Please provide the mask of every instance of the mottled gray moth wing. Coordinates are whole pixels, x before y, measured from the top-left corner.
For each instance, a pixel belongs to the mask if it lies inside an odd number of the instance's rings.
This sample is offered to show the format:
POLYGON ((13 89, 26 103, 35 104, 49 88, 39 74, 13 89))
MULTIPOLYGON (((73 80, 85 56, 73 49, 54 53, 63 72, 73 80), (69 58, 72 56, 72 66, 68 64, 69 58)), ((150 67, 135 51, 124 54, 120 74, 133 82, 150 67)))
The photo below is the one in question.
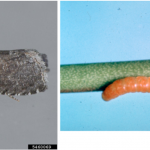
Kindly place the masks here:
POLYGON ((12 95, 27 95, 34 94, 36 93, 45 91, 47 88, 47 72, 49 71, 48 66, 48 62, 47 58, 45 54, 40 54, 37 50, 31 49, 21 49, 19 50, 13 50, 7 51, 9 50, 4 50, 0 51, 0 92, 1 94, 12 95))

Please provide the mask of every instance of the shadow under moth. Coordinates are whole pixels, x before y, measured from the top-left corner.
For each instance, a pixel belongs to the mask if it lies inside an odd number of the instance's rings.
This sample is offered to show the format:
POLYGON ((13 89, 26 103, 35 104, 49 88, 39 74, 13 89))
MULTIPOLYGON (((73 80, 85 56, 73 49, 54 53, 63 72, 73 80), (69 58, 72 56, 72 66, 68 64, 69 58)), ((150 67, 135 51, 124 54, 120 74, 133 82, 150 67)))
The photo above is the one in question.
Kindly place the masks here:
POLYGON ((39 53, 37 50, 31 49, 21 49, 17 50, 0 50, 0 94, 5 95, 7 95, 15 100, 20 101, 14 97, 12 96, 17 95, 17 96, 24 95, 28 95, 35 94, 40 92, 44 92, 47 88, 47 73, 49 73, 47 56, 44 54, 39 53))

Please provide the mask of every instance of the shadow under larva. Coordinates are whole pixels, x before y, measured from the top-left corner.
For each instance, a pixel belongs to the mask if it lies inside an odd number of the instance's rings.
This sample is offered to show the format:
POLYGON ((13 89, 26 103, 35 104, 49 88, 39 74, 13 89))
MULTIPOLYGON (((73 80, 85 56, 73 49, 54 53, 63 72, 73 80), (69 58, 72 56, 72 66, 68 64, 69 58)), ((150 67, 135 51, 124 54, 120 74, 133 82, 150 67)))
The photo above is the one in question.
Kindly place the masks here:
POLYGON ((15 95, 19 95, 17 96, 24 95, 28 95, 35 94, 40 92, 44 92, 48 87, 47 86, 47 79, 48 75, 47 74, 49 71, 48 66, 48 62, 46 54, 42 54, 37 51, 38 50, 32 49, 20 49, 16 50, 0 50, 0 94, 5 95, 7 95, 12 98, 16 100, 18 100, 12 96, 15 95))

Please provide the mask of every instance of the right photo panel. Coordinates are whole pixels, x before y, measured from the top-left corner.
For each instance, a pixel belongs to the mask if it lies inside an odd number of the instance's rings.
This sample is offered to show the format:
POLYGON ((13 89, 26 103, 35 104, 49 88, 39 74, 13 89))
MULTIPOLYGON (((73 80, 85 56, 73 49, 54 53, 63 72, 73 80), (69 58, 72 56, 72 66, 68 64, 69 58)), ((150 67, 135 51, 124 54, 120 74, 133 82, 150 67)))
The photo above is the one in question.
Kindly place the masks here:
POLYGON ((60 4, 60 93, 60 130, 63 131, 150 131, 150 121, 149 117, 150 111, 149 107, 150 103, 150 55, 149 51, 150 43, 150 1, 132 1, 61 1, 60 4))

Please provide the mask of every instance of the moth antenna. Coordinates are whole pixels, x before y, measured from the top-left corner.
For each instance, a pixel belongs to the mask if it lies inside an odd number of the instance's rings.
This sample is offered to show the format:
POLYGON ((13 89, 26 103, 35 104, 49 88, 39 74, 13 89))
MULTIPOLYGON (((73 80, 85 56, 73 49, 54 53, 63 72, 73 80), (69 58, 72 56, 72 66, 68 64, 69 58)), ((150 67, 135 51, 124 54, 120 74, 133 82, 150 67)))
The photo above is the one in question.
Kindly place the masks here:
POLYGON ((19 100, 14 97, 10 95, 6 94, 6 95, 15 100, 19 102, 19 100))

